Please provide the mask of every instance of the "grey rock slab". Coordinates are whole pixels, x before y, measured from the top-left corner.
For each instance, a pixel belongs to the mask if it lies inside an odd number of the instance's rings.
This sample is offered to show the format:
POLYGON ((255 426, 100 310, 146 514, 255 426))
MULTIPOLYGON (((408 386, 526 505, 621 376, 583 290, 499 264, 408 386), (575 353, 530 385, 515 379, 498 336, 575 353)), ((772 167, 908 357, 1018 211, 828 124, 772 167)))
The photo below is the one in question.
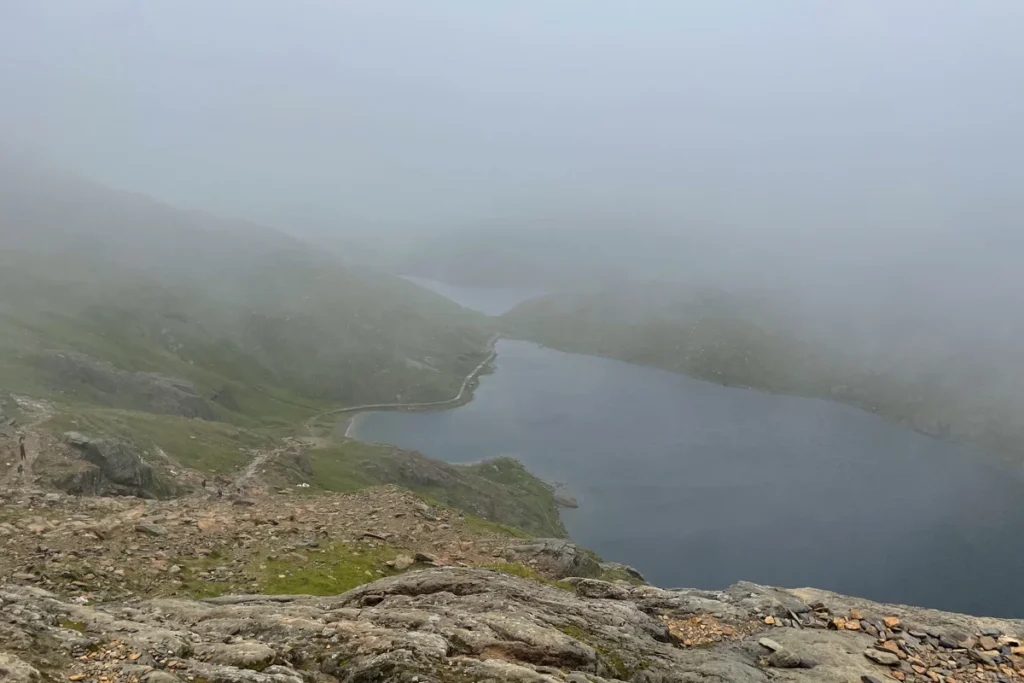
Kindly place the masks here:
POLYGON ((873 648, 869 648, 864 651, 864 656, 876 663, 886 666, 895 666, 899 665, 900 661, 899 657, 895 654, 890 652, 878 650, 873 648))
POLYGON ((40 672, 35 668, 17 656, 0 652, 0 681, 7 683, 39 683, 42 679, 40 672))
POLYGON ((212 644, 200 648, 197 653, 207 658, 211 663, 249 669, 264 668, 270 665, 274 660, 276 653, 272 648, 265 644, 257 642, 244 642, 232 644, 212 644))
MULTIPOLYGON (((691 616, 714 615, 721 620, 762 622, 765 615, 788 616, 790 608, 812 601, 804 593, 742 583, 723 591, 672 590, 579 578, 573 591, 490 570, 444 566, 388 577, 335 596, 238 595, 202 600, 171 598, 75 605, 51 593, 26 585, 0 585, 1 615, 19 615, 11 633, 2 632, 4 645, 46 641, 53 652, 78 648, 84 634, 58 626, 65 618, 85 625, 88 636, 99 641, 121 639, 135 651, 152 652, 181 661, 175 676, 229 683, 311 683, 332 678, 342 681, 476 680, 575 683, 626 680, 636 683, 727 681, 738 683, 856 681, 874 666, 863 654, 876 640, 863 632, 776 628, 768 639, 727 640, 705 648, 680 648, 671 640, 665 620, 687 621, 691 616), (773 667, 816 666, 812 669, 758 668, 772 658, 773 667)), ((865 614, 896 615, 907 622, 949 633, 978 633, 979 620, 966 616, 891 606, 822 593, 820 598, 834 614, 844 613, 847 603, 865 614)), ((1024 632, 1024 622, 996 622, 1007 634, 1024 632)), ((41 664, 18 651, 26 664, 40 670, 41 664)), ((874 650, 885 661, 896 656, 874 650)))
POLYGON ((543 573, 562 578, 573 576, 594 578, 600 576, 602 569, 593 556, 566 539, 549 539, 529 539, 510 546, 505 551, 507 559, 536 567, 543 573))
POLYGON ((140 680, 144 683, 181 683, 181 679, 173 674, 162 670, 154 670, 142 676, 140 680))

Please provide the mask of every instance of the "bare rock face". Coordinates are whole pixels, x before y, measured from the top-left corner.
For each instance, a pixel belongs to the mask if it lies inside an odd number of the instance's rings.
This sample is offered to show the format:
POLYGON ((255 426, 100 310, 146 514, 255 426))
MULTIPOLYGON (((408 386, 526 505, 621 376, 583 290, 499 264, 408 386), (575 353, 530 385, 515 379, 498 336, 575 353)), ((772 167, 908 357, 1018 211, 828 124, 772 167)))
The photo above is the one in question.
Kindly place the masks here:
POLYGON ((75 432, 70 432, 65 435, 66 442, 79 453, 82 459, 90 465, 57 483, 65 491, 87 495, 124 495, 148 498, 170 498, 178 493, 177 487, 171 482, 160 476, 151 466, 144 462, 131 445, 117 440, 95 440, 75 432))
POLYGON ((78 352, 60 351, 48 351, 39 355, 37 362, 40 369, 59 389, 85 387, 97 402, 116 407, 211 420, 217 420, 216 410, 198 393, 188 380, 151 373, 132 372, 119 369, 110 363, 78 352))
POLYGON ((42 679, 41 674, 33 667, 25 662, 15 655, 0 653, 0 681, 4 681, 4 683, 39 683, 42 679))
POLYGON ((559 578, 574 577, 599 577, 602 572, 601 566, 593 554, 577 546, 569 540, 553 538, 523 540, 520 544, 510 546, 505 553, 507 559, 533 567, 543 574, 559 578))
POLYGON ((668 590, 583 579, 574 591, 489 570, 445 567, 412 572, 376 581, 340 595, 331 597, 239 595, 204 600, 166 599, 95 606, 73 604, 39 589, 21 586, 0 586, 0 667, 19 672, 13 680, 31 682, 36 669, 67 680, 136 680, 152 683, 192 680, 258 683, 299 683, 306 681, 465 683, 476 681, 570 683, 628 681, 639 683, 685 682, 856 681, 888 675, 913 666, 946 672, 956 680, 1008 680, 1020 677, 1024 661, 1011 651, 1024 622, 985 620, 912 608, 882 605, 816 592, 813 607, 801 593, 741 583, 725 591, 668 590), (965 654, 970 648, 943 650, 927 640, 948 631, 954 637, 988 633, 1007 653, 983 654, 993 663, 980 665, 965 654), (829 628, 828 610, 863 616, 863 622, 885 628, 879 639, 861 630, 829 628), (890 667, 865 658, 864 651, 881 647, 878 640, 899 642, 900 664, 890 667), (712 633, 714 637, 699 644, 691 639, 712 633), (954 671, 959 659, 966 661, 962 672, 954 671))
POLYGON ((559 507, 568 508, 578 508, 579 506, 578 500, 574 497, 563 493, 555 493, 553 496, 554 501, 559 507))

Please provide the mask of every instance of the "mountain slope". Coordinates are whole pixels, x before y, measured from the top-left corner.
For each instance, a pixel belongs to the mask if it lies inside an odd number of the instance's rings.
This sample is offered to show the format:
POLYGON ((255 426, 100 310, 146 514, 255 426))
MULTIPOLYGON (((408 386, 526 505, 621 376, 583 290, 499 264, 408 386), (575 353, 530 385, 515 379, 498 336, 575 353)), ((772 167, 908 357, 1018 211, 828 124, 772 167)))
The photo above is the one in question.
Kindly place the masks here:
POLYGON ((465 374, 485 357, 488 335, 483 318, 401 279, 350 268, 286 236, 261 227, 176 210, 144 197, 112 190, 54 170, 8 157, 0 162, 0 341, 0 388, 70 401, 162 412, 146 394, 167 394, 158 384, 175 384, 209 404, 200 416, 237 421, 296 420, 327 406, 393 401, 443 399, 455 394, 465 374))

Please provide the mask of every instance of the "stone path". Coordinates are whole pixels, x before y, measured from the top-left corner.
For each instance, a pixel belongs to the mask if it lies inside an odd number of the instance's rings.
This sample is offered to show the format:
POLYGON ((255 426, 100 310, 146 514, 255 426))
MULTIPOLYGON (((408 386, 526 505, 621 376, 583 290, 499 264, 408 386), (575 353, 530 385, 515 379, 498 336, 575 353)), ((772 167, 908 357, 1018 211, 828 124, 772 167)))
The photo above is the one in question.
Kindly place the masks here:
POLYGON ((41 442, 39 434, 35 427, 49 419, 53 414, 53 409, 48 403, 18 396, 12 396, 19 406, 31 418, 16 430, 15 434, 7 445, 5 462, 11 463, 6 474, 0 481, 0 486, 28 486, 34 479, 33 466, 38 457, 41 450, 41 442), (21 461, 18 440, 18 436, 24 436, 25 442, 26 459, 21 461), (23 472, 19 474, 18 469, 19 464, 23 466, 23 472))

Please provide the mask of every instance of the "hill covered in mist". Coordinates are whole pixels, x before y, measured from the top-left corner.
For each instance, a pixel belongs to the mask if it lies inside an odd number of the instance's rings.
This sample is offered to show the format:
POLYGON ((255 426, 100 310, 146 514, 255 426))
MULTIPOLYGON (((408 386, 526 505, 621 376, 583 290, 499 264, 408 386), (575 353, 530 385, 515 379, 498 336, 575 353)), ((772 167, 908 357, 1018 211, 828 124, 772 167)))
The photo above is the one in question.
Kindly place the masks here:
POLYGON ((975 445, 1013 461, 1024 459, 1024 397, 1022 390, 1024 355, 1010 346, 985 339, 985 328, 975 329, 975 335, 947 333, 909 314, 902 320, 873 319, 874 327, 868 330, 867 317, 842 320, 840 315, 808 314, 775 299, 740 296, 713 289, 686 288, 662 282, 627 285, 580 293, 557 293, 522 303, 501 317, 507 333, 565 351, 604 356, 661 368, 724 385, 834 400, 854 405, 925 433, 975 445))
POLYGON ((178 210, 140 195, 120 192, 14 156, 0 158, 0 369, 0 388, 67 401, 237 421, 286 421, 316 413, 321 406, 441 399, 455 394, 465 375, 487 355, 483 318, 404 280, 348 266, 296 240, 261 226, 178 210))

